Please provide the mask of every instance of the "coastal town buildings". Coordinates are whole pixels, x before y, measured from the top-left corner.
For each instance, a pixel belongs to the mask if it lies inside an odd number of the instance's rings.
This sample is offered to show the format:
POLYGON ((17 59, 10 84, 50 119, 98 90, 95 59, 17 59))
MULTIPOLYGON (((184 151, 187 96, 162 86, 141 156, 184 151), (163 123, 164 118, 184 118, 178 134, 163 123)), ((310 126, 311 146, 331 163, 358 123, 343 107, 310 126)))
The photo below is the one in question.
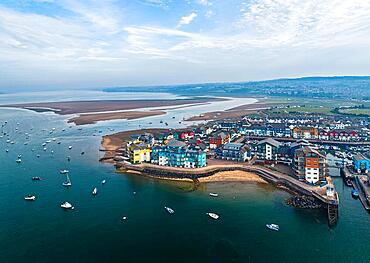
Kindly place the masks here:
POLYGON ((316 184, 324 181, 327 175, 328 171, 328 165, 326 157, 321 153, 317 150, 308 146, 295 150, 294 157, 293 167, 296 175, 299 180, 302 180, 312 184, 316 184))
POLYGON ((160 146, 154 146, 152 149, 151 163, 159 165, 188 168, 196 168, 203 167, 207 165, 206 157, 206 153, 202 150, 190 147, 184 142, 174 139, 170 139, 167 144, 160 146))
POLYGON ((228 143, 216 149, 216 158, 227 160, 240 162, 244 162, 251 159, 252 155, 251 154, 250 146, 246 144, 240 143, 228 143))
POLYGON ((271 138, 267 138, 267 139, 261 141, 257 143, 257 157, 259 160, 270 161, 278 161, 280 154, 280 147, 282 147, 281 143, 271 138))
POLYGON ((319 136, 319 132, 317 128, 313 127, 297 126, 292 129, 292 137, 298 139, 317 139, 319 136))
POLYGON ((139 144, 131 144, 128 149, 129 149, 129 159, 132 164, 139 164, 145 162, 150 162, 151 160, 151 150, 148 146, 147 144, 143 143, 139 144))
POLYGON ((217 131, 210 136, 209 141, 209 146, 212 150, 213 149, 217 148, 225 144, 230 142, 230 133, 226 133, 223 131, 217 131))

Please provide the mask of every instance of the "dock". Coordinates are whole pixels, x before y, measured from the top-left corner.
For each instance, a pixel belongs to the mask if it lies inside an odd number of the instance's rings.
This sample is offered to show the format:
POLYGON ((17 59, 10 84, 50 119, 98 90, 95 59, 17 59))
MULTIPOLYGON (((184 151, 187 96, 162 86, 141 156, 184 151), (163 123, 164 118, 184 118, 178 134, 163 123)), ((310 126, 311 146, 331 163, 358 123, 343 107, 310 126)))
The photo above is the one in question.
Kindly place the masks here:
POLYGON ((290 190, 303 195, 312 196, 321 202, 326 206, 328 215, 328 222, 330 226, 335 225, 338 219, 338 212, 339 198, 337 193, 336 193, 333 185, 331 185, 335 193, 331 196, 327 196, 327 186, 322 187, 310 185, 296 179, 291 176, 269 168, 259 165, 241 164, 219 165, 212 165, 205 167, 192 169, 153 165, 155 164, 144 163, 136 165, 125 163, 117 163, 116 167, 118 171, 139 174, 147 174, 151 176, 162 178, 174 178, 179 179, 179 178, 196 180, 202 177, 206 177, 214 175, 215 173, 227 171, 242 171, 254 173, 260 176, 262 179, 275 185, 283 186, 290 190))
POLYGON ((370 211, 370 191, 369 186, 365 185, 365 183, 361 180, 360 176, 356 175, 355 174, 355 179, 353 185, 354 189, 358 192, 359 196, 359 198, 364 208, 368 211, 370 211))

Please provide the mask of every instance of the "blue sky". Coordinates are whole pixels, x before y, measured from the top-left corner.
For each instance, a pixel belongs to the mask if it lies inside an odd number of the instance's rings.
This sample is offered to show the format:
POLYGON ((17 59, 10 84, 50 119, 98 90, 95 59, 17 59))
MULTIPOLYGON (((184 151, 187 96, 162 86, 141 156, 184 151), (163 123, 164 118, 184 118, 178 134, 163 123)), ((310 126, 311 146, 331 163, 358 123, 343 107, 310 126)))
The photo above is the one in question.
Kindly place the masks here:
POLYGON ((83 88, 118 86, 239 81, 318 75, 370 75, 370 1, 360 0, 223 0, 126 0, 0 0, 0 90, 83 88))

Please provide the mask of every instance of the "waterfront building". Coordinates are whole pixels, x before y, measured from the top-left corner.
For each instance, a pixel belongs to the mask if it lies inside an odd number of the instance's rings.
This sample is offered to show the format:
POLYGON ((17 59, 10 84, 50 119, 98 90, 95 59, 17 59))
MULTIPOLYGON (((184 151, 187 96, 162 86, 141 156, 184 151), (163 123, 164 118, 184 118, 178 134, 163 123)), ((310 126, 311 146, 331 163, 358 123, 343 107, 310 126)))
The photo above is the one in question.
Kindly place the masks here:
POLYGON ((227 160, 233 161, 244 162, 251 159, 251 153, 250 146, 246 144, 240 143, 228 143, 215 150, 216 156, 217 158, 227 160))
POLYGON ((128 146, 129 158, 130 162, 133 164, 139 164, 145 162, 150 162, 151 158, 150 153, 151 155, 151 150, 148 146, 147 144, 143 143, 139 144, 132 144, 128 146))
POLYGON ((151 163, 166 166, 180 167, 187 168, 197 168, 206 166, 206 153, 203 151, 194 147, 189 147, 185 142, 179 141, 175 139, 170 139, 166 145, 160 146, 153 146, 152 151, 151 163))
POLYGON ((290 137, 291 135, 291 130, 286 124, 282 123, 270 123, 272 124, 268 124, 266 128, 266 134, 267 136, 276 137, 290 137))
POLYGON ((328 163, 326 157, 321 153, 317 150, 309 146, 305 146, 296 150, 294 156, 294 163, 293 168, 298 179, 305 181, 312 184, 316 184, 320 183, 324 181, 328 173, 328 163))
POLYGON ((353 157, 353 164, 356 170, 360 173, 370 171, 370 159, 364 156, 364 155, 360 153, 353 157))
POLYGON ((280 156, 280 147, 282 147, 281 143, 271 138, 268 138, 257 143, 257 157, 259 160, 272 161, 278 161, 280 156))
POLYGON ((230 142, 230 134, 222 131, 217 131, 219 132, 216 132, 212 135, 211 136, 209 140, 209 144, 211 149, 214 149, 219 147, 225 144, 230 142))

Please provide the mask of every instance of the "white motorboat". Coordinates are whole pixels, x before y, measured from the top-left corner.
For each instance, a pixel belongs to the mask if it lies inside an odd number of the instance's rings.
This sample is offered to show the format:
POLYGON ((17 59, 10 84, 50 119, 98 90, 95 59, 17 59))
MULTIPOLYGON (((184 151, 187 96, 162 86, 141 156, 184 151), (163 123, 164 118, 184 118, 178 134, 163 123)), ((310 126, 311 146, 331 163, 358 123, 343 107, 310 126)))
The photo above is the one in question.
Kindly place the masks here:
POLYGON ((271 230, 275 231, 279 231, 279 225, 275 224, 266 224, 266 227, 271 230))
POLYGON ((72 149, 72 146, 67 147, 70 149, 72 149))
POLYGON ((102 180, 101 184, 102 182, 103 186, 106 182, 106 180, 102 180))
POLYGON ((60 170, 60 174, 65 174, 69 173, 69 170, 63 169, 65 170, 60 170))
POLYGON ((17 159, 16 160, 17 163, 21 163, 23 161, 19 158, 17 159))
POLYGON ((125 216, 123 216, 122 219, 125 220, 128 218, 125 216))
POLYGON ((97 188, 95 187, 92 192, 92 196, 93 194, 94 196, 97 195, 97 188))
POLYGON ((43 143, 42 145, 43 147, 46 146, 46 143, 43 143))
POLYGON ((29 201, 33 201, 37 198, 33 195, 29 195, 25 197, 24 196, 24 200, 29 201))
POLYGON ((166 211, 170 214, 174 214, 176 212, 171 208, 166 206, 164 207, 166 211))
POLYGON ((74 208, 74 206, 68 202, 65 202, 61 204, 61 208, 65 209, 69 209, 73 210, 74 208))
POLYGON ((35 181, 39 181, 42 179, 40 177, 36 176, 32 177, 32 180, 35 181))
POLYGON ((214 197, 218 197, 218 194, 216 193, 209 193, 210 196, 214 197))
POLYGON ((51 140, 47 140, 46 143, 51 143, 51 140))
POLYGON ((219 217, 220 216, 215 213, 209 212, 205 214, 207 214, 210 218, 217 220, 219 217))

